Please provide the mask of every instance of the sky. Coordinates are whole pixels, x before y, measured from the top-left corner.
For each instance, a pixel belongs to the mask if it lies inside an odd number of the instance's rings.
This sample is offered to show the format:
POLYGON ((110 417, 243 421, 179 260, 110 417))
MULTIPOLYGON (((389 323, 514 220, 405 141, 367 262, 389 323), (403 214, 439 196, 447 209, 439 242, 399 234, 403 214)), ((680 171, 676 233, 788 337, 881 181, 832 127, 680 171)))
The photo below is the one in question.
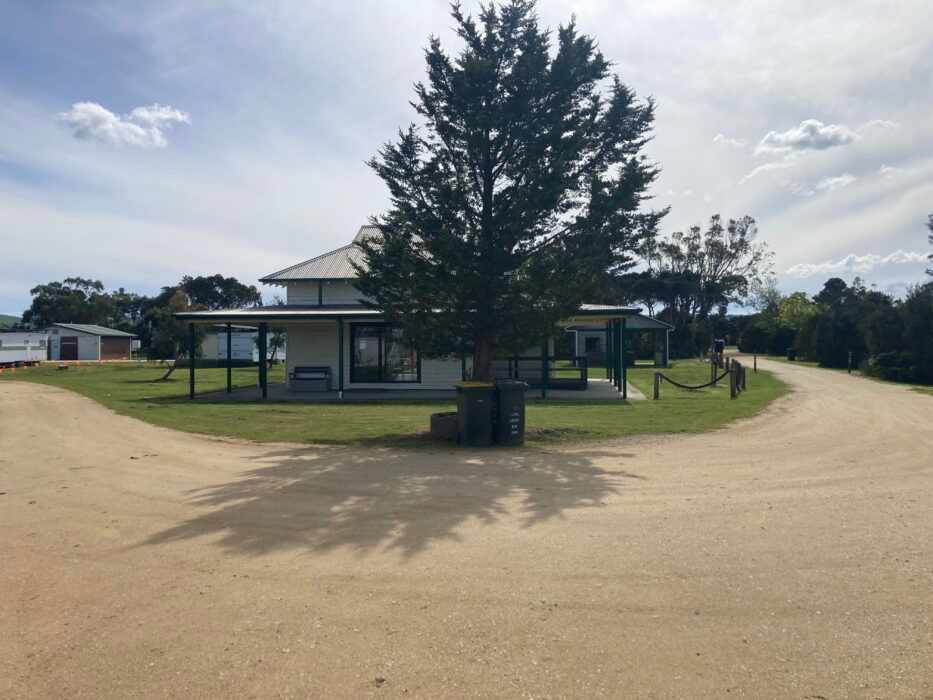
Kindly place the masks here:
MULTIPOLYGON (((253 284, 263 275, 344 244, 388 203, 385 186, 364 162, 414 118, 412 85, 424 77, 423 50, 432 34, 456 51, 448 2, 431 0, 334 2, 230 0, 126 2, 4 0, 0 13, 0 313, 18 314, 29 305, 31 286, 75 275, 100 279, 108 287, 150 293, 189 275, 223 273, 253 284)), ((720 212, 725 218, 752 215, 772 251, 781 290, 816 292, 828 276, 860 277, 895 295, 925 278, 926 218, 933 209, 933 4, 927 0, 880 2, 654 2, 539 0, 540 22, 554 29, 575 15, 580 31, 594 36, 625 84, 657 101, 656 132, 647 152, 662 168, 651 205, 672 207, 662 230, 683 230, 720 212)))

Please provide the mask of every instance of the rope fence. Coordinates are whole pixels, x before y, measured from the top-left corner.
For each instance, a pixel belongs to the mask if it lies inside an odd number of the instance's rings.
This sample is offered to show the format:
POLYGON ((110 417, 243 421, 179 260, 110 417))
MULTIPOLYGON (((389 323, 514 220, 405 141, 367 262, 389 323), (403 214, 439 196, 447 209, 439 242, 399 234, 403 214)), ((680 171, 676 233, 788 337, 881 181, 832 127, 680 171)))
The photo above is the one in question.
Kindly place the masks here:
POLYGON ((694 391, 717 385, 719 381, 729 376, 730 399, 737 399, 741 392, 747 390, 747 379, 745 366, 733 358, 725 358, 723 364, 724 372, 716 377, 716 370, 718 363, 714 361, 711 364, 711 381, 700 385, 691 385, 680 383, 660 372, 654 372, 654 386, 653 399, 658 401, 661 397, 661 384, 665 381, 681 389, 694 391))

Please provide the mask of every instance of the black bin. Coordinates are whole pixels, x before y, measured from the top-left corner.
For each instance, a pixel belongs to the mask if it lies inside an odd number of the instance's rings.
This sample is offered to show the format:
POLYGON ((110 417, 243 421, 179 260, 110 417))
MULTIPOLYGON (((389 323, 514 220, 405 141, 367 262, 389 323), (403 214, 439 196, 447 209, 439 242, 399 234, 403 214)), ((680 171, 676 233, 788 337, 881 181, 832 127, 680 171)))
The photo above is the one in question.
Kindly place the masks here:
POLYGON ((498 444, 508 446, 517 446, 523 444, 525 429, 525 394, 527 386, 524 382, 512 380, 496 381, 497 399, 497 407, 495 425, 495 439, 498 444))
POLYGON ((492 444, 493 438, 493 415, 496 389, 494 384, 488 383, 472 382, 457 385, 458 431, 458 443, 465 446, 488 446, 492 444))
POLYGON ((797 352, 795 348, 788 348, 787 351, 787 360, 790 361, 795 361, 797 356, 797 352))

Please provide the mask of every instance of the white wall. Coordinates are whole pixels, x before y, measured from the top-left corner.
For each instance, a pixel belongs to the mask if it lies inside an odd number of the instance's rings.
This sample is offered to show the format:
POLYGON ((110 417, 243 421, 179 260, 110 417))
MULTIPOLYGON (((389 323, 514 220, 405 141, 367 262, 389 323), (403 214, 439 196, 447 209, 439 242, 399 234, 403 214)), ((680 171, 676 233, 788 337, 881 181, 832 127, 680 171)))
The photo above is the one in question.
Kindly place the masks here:
MULTIPOLYGON (((360 302, 363 296, 351 283, 343 281, 324 281, 322 285, 323 305, 332 305, 355 304, 360 302)), ((319 305, 318 282, 291 282, 286 285, 286 300, 288 304, 305 305, 319 305)))
POLYGON ((100 336, 81 334, 74 333, 78 336, 78 360, 99 360, 100 354, 100 336))
POLYGON ((31 361, 40 361, 47 359, 47 348, 48 336, 43 333, 0 333, 0 363, 31 361))
MULTIPOLYGON (((318 322, 288 325, 288 339, 289 345, 286 364, 289 375, 296 366, 330 366, 332 375, 332 390, 338 390, 337 326, 335 321, 318 322)), ((461 362, 459 357, 440 359, 422 359, 421 368, 422 383, 351 383, 350 378, 351 337, 350 322, 344 322, 344 389, 390 389, 394 390, 429 389, 451 389, 453 384, 461 380, 461 362)), ((466 368, 470 369, 469 357, 466 368)))

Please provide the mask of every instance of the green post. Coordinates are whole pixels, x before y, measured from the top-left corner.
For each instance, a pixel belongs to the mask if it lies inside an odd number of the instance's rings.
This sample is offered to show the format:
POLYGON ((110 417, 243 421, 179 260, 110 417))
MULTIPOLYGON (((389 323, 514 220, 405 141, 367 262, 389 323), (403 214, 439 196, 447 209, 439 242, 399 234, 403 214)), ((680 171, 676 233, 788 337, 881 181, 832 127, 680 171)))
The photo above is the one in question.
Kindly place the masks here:
POLYGON ((606 378, 612 382, 614 379, 613 373, 612 336, 612 321, 606 321, 606 339, 605 344, 606 378))
POLYGON ((549 343, 547 338, 544 339, 542 350, 542 371, 541 394, 541 398, 544 399, 547 397, 547 391, 549 380, 549 373, 550 369, 549 364, 549 343))
POLYGON ((620 353, 622 360, 622 377, 621 381, 622 387, 622 396, 623 400, 627 400, 627 370, 626 353, 625 351, 627 346, 626 339, 626 328, 627 322, 624 317, 621 321, 620 338, 621 338, 620 347, 620 353))
POLYGON ((193 400, 195 396, 195 366, 196 340, 195 327, 193 323, 189 323, 188 346, 189 368, 189 398, 193 400))
POLYGON ((226 326, 227 333, 226 336, 226 389, 227 393, 232 393, 232 326, 229 322, 226 326))
POLYGON ((261 323, 259 326, 259 346, 258 350, 259 358, 259 381, 262 399, 266 399, 268 395, 267 388, 267 337, 268 323, 261 323))
POLYGON ((342 317, 338 317, 336 321, 337 325, 338 347, 338 398, 342 399, 344 388, 344 326, 342 317))
POLYGON ((617 320, 613 322, 614 329, 613 336, 614 356, 613 360, 614 368, 614 385, 617 391, 621 392, 622 387, 621 382, 623 374, 621 365, 622 357, 621 326, 620 322, 617 320))

